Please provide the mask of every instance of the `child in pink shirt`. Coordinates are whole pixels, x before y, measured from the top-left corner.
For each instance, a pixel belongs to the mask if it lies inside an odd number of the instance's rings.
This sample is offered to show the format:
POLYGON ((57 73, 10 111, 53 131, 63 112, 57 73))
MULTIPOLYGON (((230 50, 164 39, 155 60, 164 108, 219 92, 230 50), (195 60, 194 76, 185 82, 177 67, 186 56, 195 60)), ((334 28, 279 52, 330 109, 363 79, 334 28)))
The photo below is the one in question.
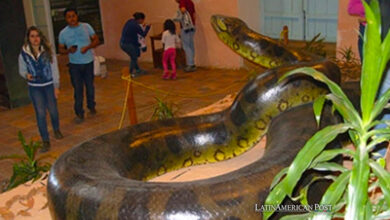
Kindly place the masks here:
POLYGON ((173 21, 169 19, 167 19, 164 23, 164 31, 162 35, 162 41, 164 48, 163 59, 163 63, 164 73, 162 77, 164 79, 176 79, 176 65, 175 61, 176 55, 176 45, 180 45, 180 40, 176 34, 176 27, 173 21), (168 68, 168 62, 170 62, 172 70, 172 75, 170 75, 168 68))

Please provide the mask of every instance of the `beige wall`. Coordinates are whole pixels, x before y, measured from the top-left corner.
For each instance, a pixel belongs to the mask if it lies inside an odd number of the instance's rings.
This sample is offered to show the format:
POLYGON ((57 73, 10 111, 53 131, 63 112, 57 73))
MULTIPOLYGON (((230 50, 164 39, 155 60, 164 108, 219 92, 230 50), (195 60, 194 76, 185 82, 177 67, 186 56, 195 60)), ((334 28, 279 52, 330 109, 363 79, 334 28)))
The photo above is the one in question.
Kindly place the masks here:
MULTIPOLYGON (((146 22, 152 24, 151 34, 157 33, 162 30, 162 24, 165 19, 173 17, 178 7, 177 3, 173 0, 100 0, 100 4, 105 43, 96 50, 97 54, 105 56, 107 58, 112 58, 128 60, 128 56, 119 48, 119 41, 123 26, 128 19, 131 18, 133 13, 137 11, 145 12, 146 18, 146 22)), ((214 14, 224 14, 232 16, 238 16, 237 0, 193 0, 197 12, 196 17, 196 24, 197 30, 195 38, 196 58, 197 65, 204 66, 222 67, 229 68, 240 68, 240 57, 223 44, 217 37, 210 24, 210 16, 214 14)), ((150 40, 147 36, 148 51, 142 55, 141 60, 148 61, 152 61, 150 46, 150 40)))
MULTIPOLYGON (((348 14, 347 9, 349 0, 339 0, 339 13, 338 24, 337 45, 337 51, 347 48, 351 46, 357 58, 359 57, 357 44, 358 36, 358 30, 359 26, 356 17, 353 17, 348 14)), ((337 53, 338 57, 340 56, 340 53, 337 53)))
MULTIPOLYGON (((237 16, 247 22, 248 26, 257 31, 260 30, 260 0, 193 0, 195 4, 196 10, 197 30, 195 38, 196 58, 196 63, 201 66, 208 66, 230 68, 239 68, 242 64, 242 59, 220 41, 214 32, 210 24, 209 19, 212 14, 223 14, 233 16, 237 16)), ((101 46, 96 50, 98 54, 110 58, 129 60, 128 56, 119 48, 119 40, 124 23, 130 18, 135 11, 143 11, 146 15, 146 22, 152 24, 152 29, 150 34, 155 34, 162 31, 162 24, 166 18, 172 17, 175 13, 177 9, 177 3, 173 0, 100 0, 101 13, 105 40, 105 44, 101 46)), ((357 55, 357 35, 358 24, 355 18, 348 15, 347 10, 348 0, 339 0, 339 16, 338 25, 337 50, 351 46, 357 55)), ((148 51, 142 55, 141 60, 148 61, 152 61, 150 46, 150 40, 147 36, 148 51)))
POLYGON ((260 4, 260 0, 238 0, 238 13, 240 18, 244 21, 245 21, 248 26, 249 27, 255 31, 260 32, 260 21, 261 15, 260 4))

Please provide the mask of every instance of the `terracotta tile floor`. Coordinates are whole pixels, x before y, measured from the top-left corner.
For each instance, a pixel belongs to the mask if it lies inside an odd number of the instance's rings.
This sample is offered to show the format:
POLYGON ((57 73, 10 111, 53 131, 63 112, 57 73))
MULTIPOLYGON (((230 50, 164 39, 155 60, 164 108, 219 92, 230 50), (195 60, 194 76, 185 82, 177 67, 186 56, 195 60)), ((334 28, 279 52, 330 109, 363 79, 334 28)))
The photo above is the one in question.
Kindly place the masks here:
MULTIPOLYGON (((167 91, 174 93, 198 95, 219 92, 221 93, 199 98, 186 98, 178 96, 169 96, 134 85, 134 92, 138 121, 142 122, 150 120, 156 104, 155 97, 158 97, 177 106, 176 115, 181 115, 209 105, 224 97, 228 94, 234 93, 240 90, 246 82, 247 70, 212 69, 200 68, 195 72, 189 74, 179 70, 177 81, 166 81, 161 79, 162 69, 153 69, 151 63, 141 63, 142 68, 149 70, 147 74, 135 79, 140 82, 167 91)), ((99 77, 95 78, 96 98, 98 115, 94 116, 86 115, 85 121, 81 124, 74 124, 73 101, 73 92, 66 66, 60 64, 61 80, 61 94, 58 101, 61 129, 65 137, 61 141, 53 138, 50 122, 49 129, 51 137, 52 153, 58 155, 78 144, 97 136, 117 129, 120 119, 125 93, 125 82, 120 79, 121 69, 127 66, 129 62, 113 60, 107 61, 108 77, 103 79, 99 77)), ((22 154, 22 149, 17 137, 17 132, 21 130, 26 139, 40 139, 37 128, 32 104, 26 106, 6 111, 0 112, 0 155, 22 154)), ((0 183, 12 176, 12 160, 2 160, 0 164, 0 183)), ((125 125, 129 124, 126 113, 125 125)))

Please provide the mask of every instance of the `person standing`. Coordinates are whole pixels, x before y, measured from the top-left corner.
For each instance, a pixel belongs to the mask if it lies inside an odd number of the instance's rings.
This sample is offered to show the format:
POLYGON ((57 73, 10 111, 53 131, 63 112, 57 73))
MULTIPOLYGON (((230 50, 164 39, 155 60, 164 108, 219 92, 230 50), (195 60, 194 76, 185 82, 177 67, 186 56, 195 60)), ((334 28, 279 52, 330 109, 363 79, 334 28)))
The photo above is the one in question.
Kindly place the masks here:
POLYGON ((359 26, 358 46, 359 55, 360 57, 361 63, 363 63, 363 38, 365 30, 366 22, 364 7, 362 1, 364 0, 350 0, 348 6, 348 12, 351 16, 355 16, 358 18, 359 26))
POLYGON ((138 57, 141 55, 140 48, 141 45, 139 41, 139 36, 145 38, 149 31, 151 26, 146 24, 144 29, 139 25, 144 25, 145 17, 144 13, 140 12, 133 13, 133 19, 128 20, 124 26, 122 32, 120 43, 120 47, 130 58, 130 63, 129 70, 132 77, 135 77, 146 72, 139 67, 138 62, 138 57))
POLYGON ((182 42, 183 48, 185 52, 186 58, 186 66, 184 70, 187 72, 192 72, 196 70, 194 58, 195 54, 194 39, 194 35, 196 30, 195 27, 195 8, 194 3, 190 0, 175 0, 179 5, 179 9, 176 16, 174 20, 180 22, 181 30, 181 35, 180 35, 182 42))
POLYGON ((176 34, 176 28, 175 24, 172 20, 168 19, 164 22, 164 31, 162 35, 162 41, 164 49, 162 64, 163 62, 164 73, 162 77, 164 79, 176 79, 176 65, 175 61, 176 55, 176 47, 180 42, 180 40, 176 34), (172 70, 172 74, 170 75, 168 67, 168 61, 171 65, 172 70))
POLYGON ((73 88, 74 88, 74 97, 75 101, 74 105, 74 109, 76 116, 75 123, 81 123, 84 119, 83 101, 84 91, 84 86, 85 84, 86 91, 87 107, 92 115, 96 114, 95 104, 94 77, 94 66, 93 68, 94 55, 92 49, 99 45, 99 39, 90 25, 86 23, 79 22, 77 10, 72 8, 68 8, 64 12, 65 19, 68 25, 63 29, 61 31, 59 35, 59 52, 62 54, 67 54, 69 57, 69 71, 73 88))
POLYGON ((22 48, 18 61, 19 67, 19 74, 27 80, 29 95, 34 107, 38 127, 43 144, 40 152, 47 152, 50 148, 50 142, 46 119, 46 109, 49 112, 54 132, 54 138, 59 139, 64 138, 60 130, 57 102, 56 100, 59 94, 59 76, 56 58, 52 51, 51 47, 40 30, 34 26, 31 26, 27 31, 26 42, 22 48))

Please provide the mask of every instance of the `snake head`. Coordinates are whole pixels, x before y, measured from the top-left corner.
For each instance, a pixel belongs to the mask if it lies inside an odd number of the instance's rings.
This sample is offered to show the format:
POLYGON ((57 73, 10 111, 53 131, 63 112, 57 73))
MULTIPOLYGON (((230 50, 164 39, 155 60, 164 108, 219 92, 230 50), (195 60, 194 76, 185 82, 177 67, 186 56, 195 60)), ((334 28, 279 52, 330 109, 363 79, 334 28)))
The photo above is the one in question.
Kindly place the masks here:
POLYGON ((213 15, 211 18, 211 23, 215 31, 218 33, 224 32, 229 34, 231 35, 235 35, 233 34, 238 33, 241 28, 246 27, 246 26, 245 22, 238 18, 225 16, 223 15, 213 15))

